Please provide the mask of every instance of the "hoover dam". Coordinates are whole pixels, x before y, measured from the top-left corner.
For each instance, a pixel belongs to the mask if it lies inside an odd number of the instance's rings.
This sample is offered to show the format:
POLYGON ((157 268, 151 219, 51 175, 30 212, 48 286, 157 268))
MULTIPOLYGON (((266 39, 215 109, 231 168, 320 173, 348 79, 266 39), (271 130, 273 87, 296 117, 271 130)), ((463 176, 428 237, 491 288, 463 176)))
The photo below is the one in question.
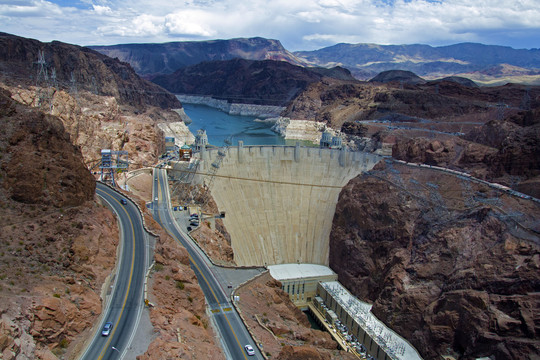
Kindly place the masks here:
POLYGON ((372 168, 382 157, 371 153, 355 152, 337 149, 290 146, 244 146, 240 141, 238 146, 221 149, 205 149, 194 155, 200 159, 199 172, 208 175, 199 180, 207 184, 220 211, 225 211, 224 225, 229 233, 236 263, 240 266, 267 265, 294 263, 307 263, 328 265, 329 251, 329 237, 336 205, 341 189, 352 178, 372 168))

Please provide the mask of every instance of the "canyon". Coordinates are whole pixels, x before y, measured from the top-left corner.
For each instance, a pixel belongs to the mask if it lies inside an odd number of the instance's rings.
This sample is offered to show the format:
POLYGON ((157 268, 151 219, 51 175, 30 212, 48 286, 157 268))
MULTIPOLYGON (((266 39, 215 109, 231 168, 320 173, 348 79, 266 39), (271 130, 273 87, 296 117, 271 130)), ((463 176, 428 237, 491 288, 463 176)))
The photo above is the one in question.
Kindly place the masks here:
MULTIPOLYGON (((466 359, 488 356, 505 359, 526 359, 538 355, 539 238, 538 204, 440 171, 373 159, 365 169, 349 171, 339 150, 329 150, 284 148, 269 150, 247 147, 242 150, 231 149, 222 165, 227 177, 215 178, 211 191, 217 205, 212 211, 227 211, 216 233, 202 228, 199 235, 224 262, 244 265, 304 261, 329 264, 346 286, 359 298, 372 303, 374 314, 410 341, 427 360, 447 356, 466 359), (252 178, 265 178, 286 168, 287 184, 256 184, 252 178), (269 227, 271 216, 278 220, 280 233, 260 232, 269 227), (313 251, 315 238, 325 246, 323 251, 313 251), (312 186, 308 192, 297 191, 299 184, 312 186), (213 237, 229 245, 217 247, 213 237), (238 163, 253 164, 241 170, 238 163), (332 158, 323 164, 318 157, 332 158), (259 239, 251 242, 244 233, 259 239)), ((7 126, 0 138, 1 154, 2 258, 1 293, 7 301, 1 306, 2 357, 8 359, 21 355, 41 359, 74 358, 101 311, 101 291, 113 267, 119 235, 114 217, 94 198, 95 181, 88 170, 98 161, 100 148, 129 150, 131 170, 154 164, 163 150, 163 134, 186 128, 181 110, 181 102, 162 88, 139 78, 130 65, 86 49, 56 42, 46 44, 2 34, 0 52, 1 76, 0 115, 7 126), (48 86, 50 96, 44 96, 32 77, 38 72, 32 66, 41 48, 63 82, 58 87, 48 86), (78 92, 66 84, 76 64, 83 75, 78 92), (97 94, 92 88, 92 73, 96 79, 97 94)), ((538 198, 540 88, 513 84, 482 89, 455 79, 414 83, 387 73, 382 82, 364 82, 325 76, 317 77, 284 103, 280 115, 285 119, 309 121, 343 136, 344 143, 356 150, 372 150, 405 161, 462 170, 478 178, 501 183, 538 198)), ((141 359, 176 357, 223 357, 206 315, 202 293, 190 268, 186 251, 175 244, 144 211, 148 226, 158 235, 155 260, 159 265, 152 274, 151 320, 156 336, 141 359)), ((242 290, 249 299, 245 307, 254 328, 260 306, 268 306, 266 320, 286 341, 264 340, 273 356, 283 359, 313 358, 318 346, 320 358, 346 358, 324 334, 308 330, 303 315, 294 310, 277 283, 265 277, 242 290)), ((216 157, 217 150, 207 152, 209 163, 216 157)), ((143 209, 146 201, 132 195, 143 209)))

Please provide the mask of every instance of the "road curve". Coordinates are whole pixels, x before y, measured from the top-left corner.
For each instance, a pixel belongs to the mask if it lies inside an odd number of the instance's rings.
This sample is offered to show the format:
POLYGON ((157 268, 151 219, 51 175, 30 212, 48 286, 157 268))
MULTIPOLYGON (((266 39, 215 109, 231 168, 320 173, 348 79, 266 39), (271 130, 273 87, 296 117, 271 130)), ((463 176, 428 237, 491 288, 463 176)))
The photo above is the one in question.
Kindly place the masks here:
POLYGON ((155 169, 153 193, 154 193, 153 210, 154 219, 174 238, 186 248, 189 254, 191 266, 195 273, 203 291, 212 317, 218 329, 226 357, 233 360, 246 359, 264 359, 237 312, 212 272, 212 265, 205 255, 177 225, 170 212, 167 176, 165 171, 161 169, 155 169), (255 356, 248 356, 244 348, 246 344, 251 344, 255 351, 255 356))
POLYGON ((143 290, 144 278, 147 265, 144 230, 140 213, 136 206, 131 201, 127 200, 127 204, 123 205, 120 199, 125 199, 122 195, 104 184, 97 183, 96 192, 112 209, 117 215, 121 231, 120 249, 116 274, 107 292, 111 292, 103 306, 103 315, 90 344, 82 355, 80 360, 98 360, 121 359, 128 347, 138 323, 143 306, 143 290), (109 337, 101 336, 101 331, 105 322, 113 322, 113 328, 109 337))

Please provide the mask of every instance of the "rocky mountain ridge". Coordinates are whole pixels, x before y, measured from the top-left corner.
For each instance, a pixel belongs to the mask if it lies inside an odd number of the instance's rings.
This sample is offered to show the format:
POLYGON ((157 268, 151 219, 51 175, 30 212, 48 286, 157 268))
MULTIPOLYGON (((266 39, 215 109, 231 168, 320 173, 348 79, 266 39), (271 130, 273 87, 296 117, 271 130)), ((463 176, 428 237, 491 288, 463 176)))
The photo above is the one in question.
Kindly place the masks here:
POLYGON ((155 77, 152 81, 170 91, 177 94, 200 95, 212 96, 213 98, 226 100, 232 103, 242 103, 262 105, 284 106, 294 98, 310 84, 319 81, 326 75, 354 80, 348 71, 344 69, 311 69, 293 65, 283 61, 235 59, 231 60, 205 62, 183 68, 170 75, 163 75, 155 77))
POLYGON ((106 56, 96 51, 86 48, 56 41, 45 43, 0 32, 0 79, 7 84, 15 84, 36 85, 42 87, 55 87, 59 89, 75 91, 85 90, 104 96, 111 96, 117 99, 119 105, 128 106, 142 110, 152 106, 166 109, 181 108, 181 104, 174 96, 158 86, 150 82, 140 78, 129 64, 106 56), (39 60, 43 65, 43 69, 46 73, 39 74, 40 68, 39 60), (40 52, 44 55, 40 61, 40 52))
POLYGON ((131 64, 138 74, 148 78, 153 78, 154 76, 174 73, 178 69, 203 62, 241 58, 249 60, 275 60, 284 61, 294 64, 303 64, 301 60, 285 49, 278 40, 267 39, 258 37, 252 38, 241 38, 226 40, 172 42, 160 44, 122 44, 110 46, 91 46, 90 48, 109 56, 131 64))
POLYGON ((138 73, 148 78, 152 78, 157 75, 169 74, 181 68, 207 61, 241 58, 253 60, 263 60, 267 59, 284 61, 301 66, 316 66, 328 68, 339 66, 349 69, 358 80, 369 80, 381 72, 389 70, 400 70, 411 71, 427 79, 433 79, 458 75, 487 84, 498 83, 497 78, 520 83, 540 84, 540 49, 514 49, 509 47, 471 43, 465 43, 436 47, 421 44, 401 45, 351 44, 343 43, 312 51, 299 51, 291 52, 285 49, 278 40, 272 40, 261 38, 239 38, 241 39, 175 42, 159 44, 122 44, 111 46, 92 46, 91 48, 109 56, 118 58, 122 61, 130 63, 138 73))
POLYGON ((476 72, 486 72, 496 76, 508 75, 508 69, 503 67, 497 68, 502 65, 512 65, 518 73, 524 71, 530 75, 540 75, 540 49, 514 49, 510 47, 480 44, 476 43, 465 43, 436 47, 418 44, 408 45, 348 44, 343 43, 313 51, 306 51, 294 52, 295 55, 313 65, 326 67, 339 65, 348 68, 359 79, 367 80, 381 72, 389 70, 406 70, 431 79, 460 74, 466 77, 470 77, 464 74, 476 72))

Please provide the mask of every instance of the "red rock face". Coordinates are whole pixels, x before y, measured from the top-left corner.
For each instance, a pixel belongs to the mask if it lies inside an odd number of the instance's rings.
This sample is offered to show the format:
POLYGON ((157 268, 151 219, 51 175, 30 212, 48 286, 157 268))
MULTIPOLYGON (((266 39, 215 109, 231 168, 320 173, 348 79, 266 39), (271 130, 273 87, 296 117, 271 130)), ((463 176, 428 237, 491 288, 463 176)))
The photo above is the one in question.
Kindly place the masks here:
POLYGON ((11 199, 22 203, 60 206, 78 206, 94 197, 95 181, 84 165, 80 151, 69 142, 69 136, 65 131, 61 121, 54 117, 46 115, 36 110, 31 110, 23 106, 16 105, 10 98, 10 94, 4 91, 0 95, 0 115, 5 114, 4 131, 0 140, 3 144, 4 154, 1 163, 6 176, 3 186, 9 191, 11 199))
MULTIPOLYGON (((398 167, 402 183, 400 185, 394 172, 383 170, 373 173, 378 177, 365 175, 354 179, 343 189, 337 206, 330 239, 330 267, 339 274, 339 280, 357 296, 374 304, 373 312, 388 325, 411 342, 425 359, 439 359, 441 355, 452 355, 458 358, 473 358, 492 355, 499 359, 526 359, 540 355, 537 339, 540 320, 538 315, 540 280, 539 274, 540 264, 538 226, 540 211, 535 204, 501 195, 499 208, 485 203, 468 204, 463 196, 459 181, 452 177, 430 171, 419 171, 406 167, 398 167), (531 226, 516 231, 517 224, 502 216, 500 209, 507 211, 518 210, 528 215, 520 219, 531 226), (437 191, 427 184, 437 185, 437 191), (420 184, 411 183, 411 178, 420 184)), ((471 193, 495 196, 487 189, 472 186, 471 193)))

